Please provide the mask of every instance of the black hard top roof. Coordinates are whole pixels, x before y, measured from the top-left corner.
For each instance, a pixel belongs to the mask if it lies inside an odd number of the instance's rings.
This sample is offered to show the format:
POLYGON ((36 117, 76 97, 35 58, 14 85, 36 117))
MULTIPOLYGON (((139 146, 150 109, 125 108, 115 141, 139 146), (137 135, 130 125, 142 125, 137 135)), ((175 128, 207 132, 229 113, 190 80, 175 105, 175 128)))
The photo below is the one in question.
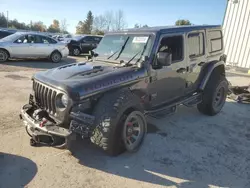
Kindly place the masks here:
POLYGON ((117 31, 109 32, 106 34, 130 33, 154 33, 159 32, 164 33, 181 32, 189 32, 195 30, 211 29, 216 28, 221 29, 221 25, 189 25, 187 26, 162 26, 154 27, 136 28, 128 29, 117 31))

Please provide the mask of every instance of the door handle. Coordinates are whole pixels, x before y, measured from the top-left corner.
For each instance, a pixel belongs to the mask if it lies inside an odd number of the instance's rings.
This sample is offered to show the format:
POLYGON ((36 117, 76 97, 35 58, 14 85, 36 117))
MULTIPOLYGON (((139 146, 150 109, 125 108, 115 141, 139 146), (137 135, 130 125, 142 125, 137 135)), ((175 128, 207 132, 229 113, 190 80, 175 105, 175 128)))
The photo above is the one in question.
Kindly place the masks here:
POLYGON ((184 73, 188 70, 185 68, 179 68, 179 70, 178 68, 176 72, 179 73, 184 73))
POLYGON ((206 63, 205 62, 202 62, 198 63, 198 66, 202 66, 206 63))

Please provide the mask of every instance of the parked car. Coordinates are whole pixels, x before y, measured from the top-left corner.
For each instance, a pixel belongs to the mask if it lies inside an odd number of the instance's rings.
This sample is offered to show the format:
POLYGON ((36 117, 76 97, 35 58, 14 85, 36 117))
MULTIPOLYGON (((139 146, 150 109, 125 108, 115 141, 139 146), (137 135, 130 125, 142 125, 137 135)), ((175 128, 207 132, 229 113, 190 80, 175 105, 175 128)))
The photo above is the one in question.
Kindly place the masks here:
POLYGON ((66 34, 62 35, 55 35, 51 37, 56 40, 61 42, 68 43, 72 40, 73 36, 69 34, 66 34))
POLYGON ((62 41, 66 43, 68 43, 72 40, 73 36, 70 34, 65 34, 61 37, 63 37, 62 41))
POLYGON ((70 55, 77 56, 83 53, 88 54, 90 54, 92 50, 94 50, 98 45, 101 40, 102 40, 103 36, 87 35, 80 35, 82 36, 77 36, 72 39, 68 44, 69 52, 70 55))
POLYGON ((14 31, 4 30, 0 30, 0 39, 4 38, 10 35, 16 33, 14 31))
POLYGON ((224 106, 228 90, 228 82, 225 76, 225 68, 226 56, 224 50, 222 30, 221 26, 187 26, 133 29, 106 34, 96 49, 93 58, 85 62, 65 65, 46 71, 36 73, 32 79, 33 85, 28 104, 24 105, 20 113, 28 133, 32 137, 30 143, 34 146, 41 142, 56 146, 70 146, 70 139, 77 134, 84 138, 88 138, 95 144, 111 155, 117 155, 126 150, 132 152, 137 151, 143 142, 147 132, 147 125, 146 116, 151 116, 155 118, 161 118, 176 112, 177 106, 182 105, 189 107, 196 106, 201 113, 211 116, 218 114, 224 106))
POLYGON ((4 38, 0 40, 0 62, 4 62, 8 60, 10 58, 48 58, 53 62, 57 63, 58 62, 63 58, 67 57, 69 52, 69 51, 66 44, 57 41, 45 35, 32 32, 17 32, 4 38))

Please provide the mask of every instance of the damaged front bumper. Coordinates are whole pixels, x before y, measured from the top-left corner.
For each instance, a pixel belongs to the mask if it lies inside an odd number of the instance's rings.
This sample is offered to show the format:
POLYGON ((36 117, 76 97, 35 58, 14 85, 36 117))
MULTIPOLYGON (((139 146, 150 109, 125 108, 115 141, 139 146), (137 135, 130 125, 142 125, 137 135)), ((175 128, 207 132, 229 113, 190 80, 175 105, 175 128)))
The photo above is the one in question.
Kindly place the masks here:
POLYGON ((66 147, 68 138, 72 135, 72 131, 69 130, 59 126, 52 122, 51 123, 50 121, 48 125, 45 124, 48 122, 48 119, 36 120, 27 112, 30 110, 32 110, 33 106, 28 104, 23 106, 21 110, 20 119, 22 119, 28 134, 31 138, 30 143, 33 146, 37 144, 45 144, 53 146, 62 147, 66 147))
POLYGON ((70 122, 69 129, 64 128, 54 122, 50 121, 49 118, 44 117, 40 118, 42 120, 37 120, 33 118, 31 114, 33 114, 36 109, 32 104, 27 104, 22 107, 20 117, 24 124, 28 135, 31 137, 30 143, 33 147, 37 144, 44 144, 59 148, 67 148, 69 141, 75 138, 75 134, 79 135, 83 138, 89 137, 93 127, 95 118, 93 116, 83 113, 79 112, 71 112, 70 115, 71 120, 70 122))

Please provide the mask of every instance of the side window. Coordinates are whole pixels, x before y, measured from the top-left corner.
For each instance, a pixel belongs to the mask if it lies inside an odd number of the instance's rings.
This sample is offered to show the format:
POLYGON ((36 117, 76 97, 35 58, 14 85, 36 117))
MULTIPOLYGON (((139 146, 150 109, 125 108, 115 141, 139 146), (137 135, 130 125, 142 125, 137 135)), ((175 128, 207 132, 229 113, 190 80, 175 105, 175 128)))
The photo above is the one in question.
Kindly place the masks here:
POLYGON ((24 35, 22 36, 15 41, 15 43, 35 43, 35 36, 33 35, 24 35))
POLYGON ((33 35, 28 35, 27 37, 28 43, 35 43, 35 36, 33 35))
POLYGON ((158 51, 159 52, 168 52, 172 54, 172 63, 177 63, 175 62, 182 61, 183 59, 183 36, 179 35, 181 36, 176 36, 166 37, 162 38, 158 51))
POLYGON ((88 36, 87 36, 83 38, 82 41, 88 43, 90 43, 94 41, 92 37, 88 36))
POLYGON ((204 47, 204 34, 202 33, 193 33, 188 35, 188 43, 189 57, 192 58, 201 56, 205 54, 204 47))
POLYGON ((25 42, 25 38, 26 40, 26 44, 27 42, 26 36, 27 38, 27 35, 25 35, 20 37, 13 43, 25 43, 24 40, 25 42))
POLYGON ((101 40, 101 38, 99 37, 94 37, 94 41, 97 43, 99 43, 101 40))
POLYGON ((43 40, 43 36, 37 35, 35 35, 35 42, 36 44, 40 44, 43 43, 42 38, 43 40))
POLYGON ((209 31, 208 33, 210 41, 209 40, 210 44, 209 52, 212 53, 219 51, 223 49, 223 42, 222 37, 223 39, 222 32, 218 30, 216 31, 209 31))
POLYGON ((57 42, 52 39, 48 37, 44 36, 36 35, 35 39, 36 37, 35 43, 46 44, 53 44, 57 42))
POLYGON ((48 38, 49 43, 52 44, 56 44, 57 42, 57 41, 51 38, 48 38))

